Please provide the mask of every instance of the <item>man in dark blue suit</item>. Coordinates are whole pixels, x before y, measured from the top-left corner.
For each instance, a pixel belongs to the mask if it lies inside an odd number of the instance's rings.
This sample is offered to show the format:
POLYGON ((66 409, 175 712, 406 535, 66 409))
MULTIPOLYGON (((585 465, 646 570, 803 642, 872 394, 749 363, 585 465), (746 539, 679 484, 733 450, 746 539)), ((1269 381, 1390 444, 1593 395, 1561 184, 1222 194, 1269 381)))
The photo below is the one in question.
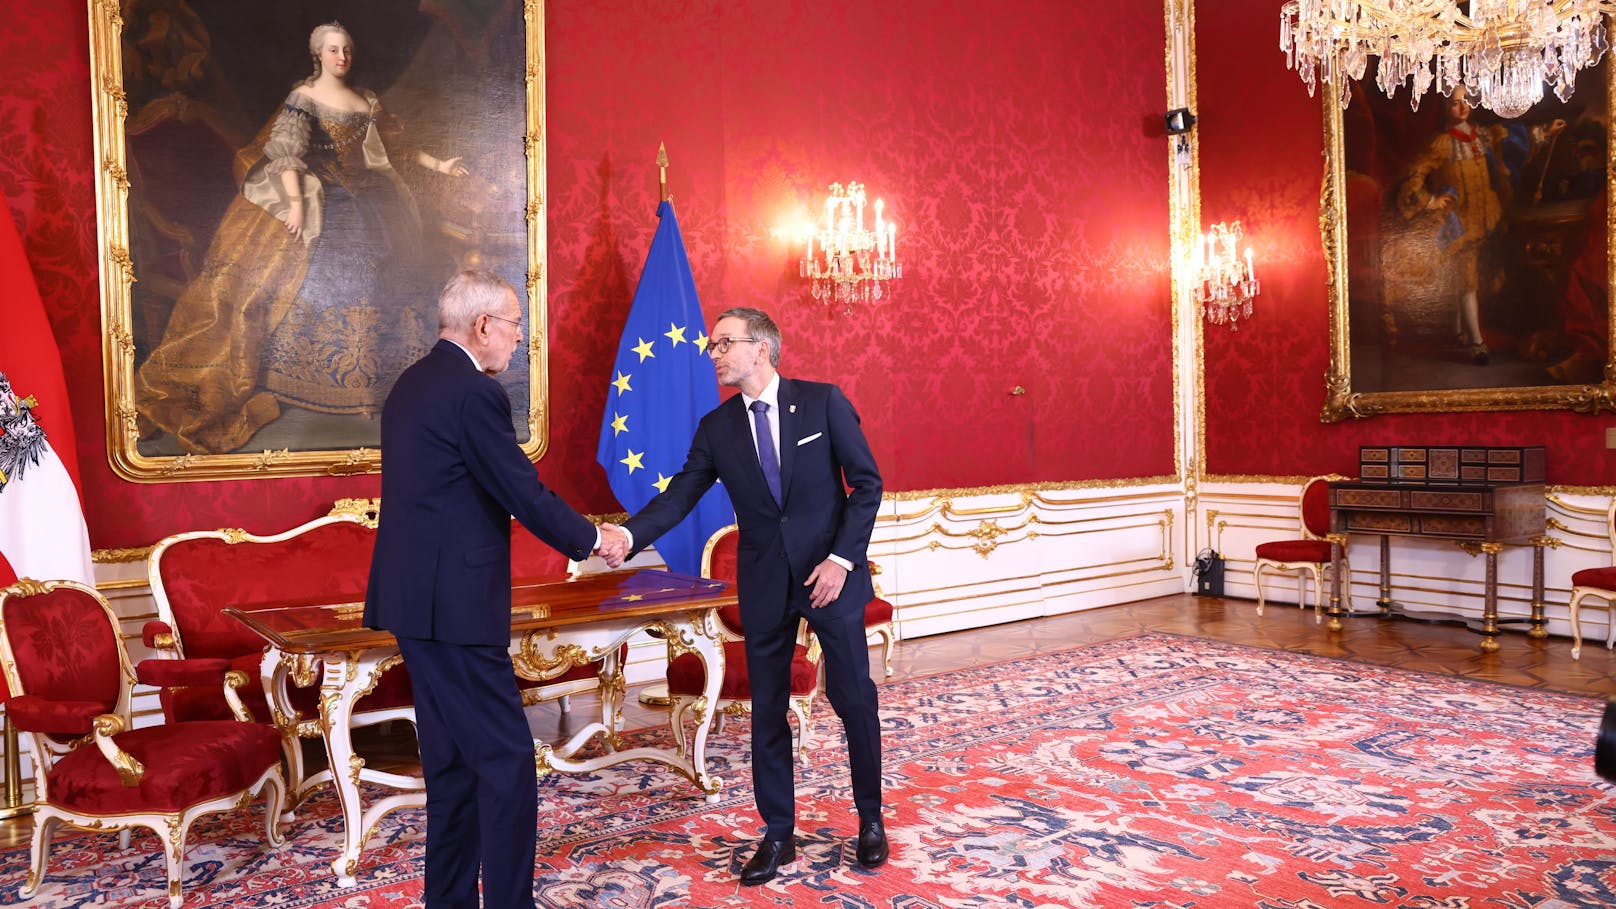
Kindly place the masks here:
POLYGON ((779 329, 765 312, 737 307, 720 315, 708 347, 720 383, 741 390, 701 419, 684 465, 665 490, 625 523, 632 554, 679 522, 714 482, 722 480, 735 506, 740 535, 737 556, 738 591, 753 709, 753 783, 755 800, 767 831, 742 873, 742 884, 762 884, 795 859, 793 760, 787 717, 790 667, 799 619, 806 618, 820 641, 825 660, 828 698, 845 726, 855 804, 859 815, 858 860, 867 868, 884 863, 888 850, 881 811, 881 763, 877 693, 869 672, 863 610, 874 594, 867 561, 868 542, 881 499, 882 481, 854 408, 836 385, 781 378, 777 373, 781 344, 779 329))
POLYGON ((364 616, 365 626, 394 633, 412 679, 418 738, 427 795, 426 906, 430 909, 478 909, 479 866, 486 909, 533 909, 536 824, 536 775, 533 747, 508 650, 511 606, 510 523, 512 515, 547 544, 577 561, 596 551, 618 564, 627 540, 616 529, 598 530, 541 483, 515 437, 510 399, 493 376, 506 368, 521 339, 521 311, 515 292, 505 281, 489 273, 461 272, 448 282, 439 300, 440 339, 430 352, 402 374, 384 404, 381 429, 383 507, 374 550, 364 616))

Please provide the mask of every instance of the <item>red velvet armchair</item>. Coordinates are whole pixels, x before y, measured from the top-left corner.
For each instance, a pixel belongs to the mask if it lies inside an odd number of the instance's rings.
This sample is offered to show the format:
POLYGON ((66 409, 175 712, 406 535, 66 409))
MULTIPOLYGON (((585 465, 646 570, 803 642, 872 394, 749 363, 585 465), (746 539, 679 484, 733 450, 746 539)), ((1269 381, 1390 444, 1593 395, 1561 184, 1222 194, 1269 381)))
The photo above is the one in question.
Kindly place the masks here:
POLYGON ((235 692, 250 680, 223 659, 147 660, 132 670, 113 611, 94 589, 71 581, 39 582, 24 579, 0 591, 0 661, 13 696, 6 705, 10 722, 23 734, 35 771, 36 794, 30 868, 20 892, 25 899, 34 895, 42 884, 53 833, 62 824, 111 832, 142 826, 154 830, 166 863, 169 906, 180 907, 186 835, 193 821, 206 814, 239 809, 261 794, 265 796, 266 838, 273 847, 284 843, 279 829, 288 789, 281 768, 281 738, 273 728, 252 721, 235 692), (135 680, 158 688, 220 686, 221 699, 237 714, 233 719, 130 728, 130 693, 135 680))
MULTIPOLYGON (((1332 474, 1310 478, 1304 485, 1299 496, 1300 527, 1302 538, 1261 543, 1255 549, 1254 580, 1257 592, 1257 615, 1263 614, 1265 599, 1261 578, 1265 570, 1294 571, 1298 573, 1298 607, 1305 608, 1307 578, 1313 578, 1315 593, 1315 620, 1322 623, 1324 574, 1332 565, 1331 544, 1327 538, 1330 532, 1329 482, 1343 480, 1342 476, 1332 474)), ((1347 607, 1351 610, 1350 571, 1343 552, 1343 593, 1347 607)))
MULTIPOLYGON (((792 661, 789 705, 798 725, 797 748, 798 759, 806 765, 812 734, 812 709, 819 692, 822 670, 819 647, 804 620, 799 627, 798 638, 792 661)), ((750 713, 751 699, 739 606, 730 606, 719 610, 725 660, 724 677, 720 684, 719 702, 711 708, 718 711, 716 726, 720 726, 724 715, 750 713)), ((671 660, 667 672, 668 693, 670 700, 670 722, 681 754, 689 754, 683 717, 701 698, 706 679, 704 663, 695 653, 683 653, 671 660)), ((736 578, 736 551, 738 532, 734 524, 716 531, 707 543, 702 559, 702 576, 734 582, 736 578)), ((704 751, 705 741, 697 741, 697 753, 704 751)))
MULTIPOLYGON (((363 602, 379 512, 378 499, 341 499, 327 515, 277 534, 263 536, 236 529, 180 533, 160 541, 148 556, 148 574, 159 618, 144 625, 143 640, 162 658, 183 663, 198 660, 222 660, 259 681, 266 641, 221 611, 226 607, 248 609, 299 600, 363 602)), ((358 702, 354 714, 355 727, 399 719, 413 721, 412 688, 402 664, 384 673, 376 689, 358 702)), ((164 714, 170 722, 229 719, 231 712, 215 686, 165 688, 159 695, 164 714)), ((287 688, 290 704, 302 721, 318 718, 318 664, 291 667, 287 688)), ((329 769, 305 779, 302 749, 296 737, 287 736, 285 748, 295 804, 328 779, 329 769)), ((255 694, 244 699, 255 720, 293 729, 290 717, 274 718, 262 685, 254 685, 255 694)), ((318 736, 312 722, 301 726, 301 735, 318 736)))

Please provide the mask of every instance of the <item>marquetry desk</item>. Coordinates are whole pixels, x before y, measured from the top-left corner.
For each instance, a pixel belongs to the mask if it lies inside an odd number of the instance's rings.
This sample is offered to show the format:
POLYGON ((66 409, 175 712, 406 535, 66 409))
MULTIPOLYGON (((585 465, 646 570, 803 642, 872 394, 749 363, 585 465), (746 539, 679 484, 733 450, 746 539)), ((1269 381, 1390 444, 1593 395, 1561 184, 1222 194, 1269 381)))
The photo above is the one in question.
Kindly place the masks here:
MULTIPOLYGON (((534 680, 551 678, 568 667, 602 660, 601 716, 555 747, 535 740, 536 772, 590 772, 641 758, 666 764, 690 780, 714 802, 723 782, 705 771, 705 742, 715 713, 698 709, 694 747, 688 751, 649 747, 618 750, 623 691, 618 663, 621 645, 634 633, 652 628, 666 640, 670 658, 689 651, 698 654, 706 666, 705 703, 716 704, 724 672, 724 649, 719 637, 718 608, 737 602, 731 584, 642 568, 564 578, 531 579, 513 583, 511 651, 517 674, 534 680), (605 753, 585 760, 573 757, 596 736, 604 737, 605 753)), ((383 672, 402 661, 393 635, 362 627, 363 603, 300 603, 245 610, 223 610, 269 641, 261 672, 273 715, 284 736, 317 735, 323 737, 343 820, 344 848, 332 865, 340 886, 353 887, 363 844, 382 817, 399 809, 425 805, 424 784, 418 776, 373 770, 353 750, 350 722, 355 702, 374 688, 383 672), (311 685, 318 672, 321 688, 318 720, 300 718, 287 697, 288 679, 311 685), (398 791, 364 806, 359 783, 382 784, 398 791)))
POLYGON ((1486 654, 1499 649, 1497 556, 1504 545, 1529 545, 1533 547, 1532 597, 1529 636, 1546 637, 1544 605, 1543 548, 1547 543, 1545 489, 1541 483, 1489 484, 1370 482, 1358 480, 1330 482, 1333 574, 1328 614, 1330 630, 1340 630, 1343 550, 1349 534, 1377 534, 1380 538, 1379 604, 1382 616, 1394 614, 1425 621, 1452 621, 1465 623, 1483 635, 1479 647, 1486 654), (1390 597, 1390 540, 1392 536, 1450 540, 1473 554, 1485 553, 1484 604, 1479 624, 1455 616, 1422 613, 1396 608, 1390 597))

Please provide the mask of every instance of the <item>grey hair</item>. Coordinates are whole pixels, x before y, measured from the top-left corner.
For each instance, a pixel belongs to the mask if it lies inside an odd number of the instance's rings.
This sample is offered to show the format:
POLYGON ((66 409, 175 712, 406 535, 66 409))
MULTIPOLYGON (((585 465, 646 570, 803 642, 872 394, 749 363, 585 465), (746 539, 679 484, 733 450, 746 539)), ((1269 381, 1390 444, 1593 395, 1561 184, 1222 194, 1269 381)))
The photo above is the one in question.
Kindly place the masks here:
POLYGON ((440 334, 462 337, 470 332, 478 316, 493 313, 502 307, 507 294, 515 294, 513 286, 496 274, 487 271, 465 270, 456 274, 446 283, 439 297, 438 310, 440 334))
POLYGON ((311 84, 319 78, 322 73, 322 67, 320 59, 322 36, 329 32, 339 32, 348 38, 351 49, 354 45, 352 34, 338 21, 334 20, 317 26, 311 33, 308 44, 310 54, 313 59, 313 74, 301 83, 305 85, 311 84))
POLYGON ((781 355, 781 333, 776 323, 766 312, 752 307, 733 307, 722 312, 718 317, 720 321, 727 318, 740 319, 746 323, 748 335, 761 341, 767 342, 769 346, 771 366, 778 368, 781 355))

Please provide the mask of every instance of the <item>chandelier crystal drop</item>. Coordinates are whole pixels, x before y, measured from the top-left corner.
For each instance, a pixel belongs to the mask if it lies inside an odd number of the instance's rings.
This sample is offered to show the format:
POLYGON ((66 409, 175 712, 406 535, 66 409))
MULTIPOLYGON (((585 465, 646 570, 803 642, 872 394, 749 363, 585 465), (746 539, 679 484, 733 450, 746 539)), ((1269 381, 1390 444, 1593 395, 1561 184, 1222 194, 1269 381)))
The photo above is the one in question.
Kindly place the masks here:
POLYGON ((867 304, 881 299, 890 289, 890 283, 902 277, 902 266, 894 255, 897 225, 884 217, 884 201, 875 199, 873 229, 867 229, 864 214, 867 198, 863 183, 832 184, 826 201, 823 221, 804 227, 806 251, 799 264, 799 275, 811 281, 811 296, 827 305, 838 305, 849 315, 857 302, 867 304))
POLYGON ((1607 16, 1616 13, 1616 0, 1289 0, 1281 9, 1280 47, 1313 96, 1319 82, 1332 87, 1343 110, 1351 99, 1350 83, 1364 77, 1370 55, 1380 58, 1375 83, 1390 98, 1401 84, 1411 87, 1413 108, 1432 86, 1445 96, 1462 83, 1477 105, 1508 119, 1521 116, 1542 99, 1547 85, 1562 102, 1572 97, 1577 72, 1597 66, 1609 47, 1607 16))

